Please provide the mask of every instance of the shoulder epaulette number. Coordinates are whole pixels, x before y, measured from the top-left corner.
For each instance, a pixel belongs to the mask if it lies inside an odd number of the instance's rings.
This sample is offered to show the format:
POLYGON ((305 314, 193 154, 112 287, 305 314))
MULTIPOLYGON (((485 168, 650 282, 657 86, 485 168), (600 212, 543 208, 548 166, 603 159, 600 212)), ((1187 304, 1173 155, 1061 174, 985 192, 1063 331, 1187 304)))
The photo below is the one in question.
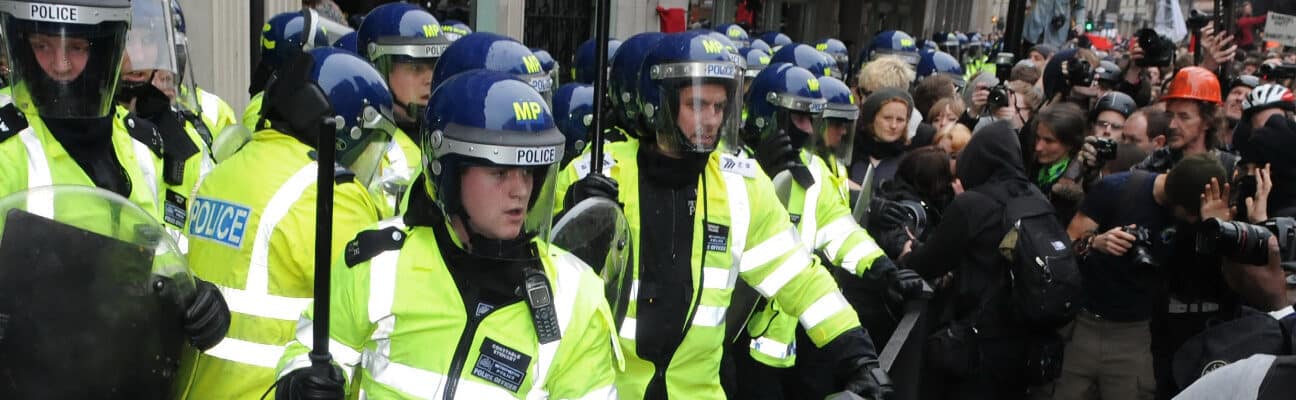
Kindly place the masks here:
POLYGON ((12 103, 8 103, 0 108, 0 143, 16 135, 28 127, 27 121, 12 103))
POLYGON ((347 244, 344 253, 344 260, 349 268, 370 260, 377 255, 387 251, 398 250, 402 247, 407 235, 402 229, 393 226, 381 229, 366 230, 357 234, 355 238, 347 244))

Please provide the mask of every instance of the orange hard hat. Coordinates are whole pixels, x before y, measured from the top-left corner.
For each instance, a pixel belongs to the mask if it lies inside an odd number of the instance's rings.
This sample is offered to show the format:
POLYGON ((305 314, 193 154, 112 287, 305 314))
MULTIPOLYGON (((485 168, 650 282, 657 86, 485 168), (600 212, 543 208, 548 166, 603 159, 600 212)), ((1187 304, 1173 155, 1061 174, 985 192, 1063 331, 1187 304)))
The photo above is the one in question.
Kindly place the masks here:
POLYGON ((1220 85, 1216 75, 1207 69, 1195 66, 1190 66, 1179 70, 1174 76, 1165 94, 1161 97, 1162 101, 1179 99, 1212 102, 1218 104, 1222 104, 1220 85))

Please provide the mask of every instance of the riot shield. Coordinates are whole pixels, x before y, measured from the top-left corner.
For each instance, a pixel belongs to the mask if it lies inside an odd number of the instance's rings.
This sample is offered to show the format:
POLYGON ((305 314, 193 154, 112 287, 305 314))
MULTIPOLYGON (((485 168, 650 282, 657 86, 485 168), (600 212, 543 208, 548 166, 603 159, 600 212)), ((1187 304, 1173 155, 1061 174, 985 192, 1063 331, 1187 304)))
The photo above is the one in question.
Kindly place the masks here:
POLYGON ((251 141, 253 132, 248 128, 241 125, 231 124, 223 129, 213 140, 212 147, 212 151, 213 159, 218 163, 222 162, 230 157, 239 150, 247 143, 251 141))
POLYGON ((592 267, 605 281, 605 293, 615 315, 624 315, 623 302, 631 285, 632 273, 627 272, 627 263, 631 253, 629 225, 618 203, 606 198, 594 197, 582 201, 571 207, 553 227, 550 237, 551 243, 572 253, 592 267))
POLYGON ((793 186, 796 182, 790 170, 783 170, 774 176, 772 180, 776 194, 781 203, 786 207, 790 200, 791 193, 793 186))
POLYGON ((13 194, 0 199, 0 377, 0 399, 48 398, 161 399, 169 395, 185 341, 181 327, 184 301, 195 295, 194 282, 176 245, 151 215, 122 197, 93 186, 48 186, 13 194))
POLYGON ((852 212, 853 216, 860 226, 867 229, 869 211, 872 195, 875 168, 870 165, 866 170, 865 176, 860 183, 861 189, 852 207, 852 212))

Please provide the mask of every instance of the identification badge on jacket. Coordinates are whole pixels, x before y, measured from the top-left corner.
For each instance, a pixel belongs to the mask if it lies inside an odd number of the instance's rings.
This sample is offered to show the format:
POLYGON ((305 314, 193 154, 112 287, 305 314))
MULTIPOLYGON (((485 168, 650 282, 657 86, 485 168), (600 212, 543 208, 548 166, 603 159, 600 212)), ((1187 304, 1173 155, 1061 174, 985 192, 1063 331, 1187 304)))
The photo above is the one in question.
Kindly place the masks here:
POLYGON ((706 251, 727 252, 729 227, 707 222, 704 228, 704 247, 706 251))
POLYGON ((479 350, 479 357, 472 369, 472 375, 493 383, 516 393, 525 379, 531 359, 531 357, 523 353, 505 346, 489 338, 485 338, 479 350))

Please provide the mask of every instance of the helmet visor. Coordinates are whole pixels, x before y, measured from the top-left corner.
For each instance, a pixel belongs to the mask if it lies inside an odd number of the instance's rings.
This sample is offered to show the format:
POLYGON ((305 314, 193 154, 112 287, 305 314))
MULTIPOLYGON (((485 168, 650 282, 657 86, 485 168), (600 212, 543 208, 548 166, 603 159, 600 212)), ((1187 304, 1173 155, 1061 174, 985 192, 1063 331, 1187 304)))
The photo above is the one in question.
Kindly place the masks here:
POLYGON ((824 108, 822 115, 823 121, 822 128, 815 136, 815 140, 812 146, 815 153, 831 165, 850 165, 855 136, 855 125, 859 112, 858 108, 848 105, 840 105, 834 104, 824 108))
POLYGON ((126 81, 141 82, 149 80, 161 91, 173 100, 177 95, 177 77, 178 69, 170 7, 162 0, 134 0, 132 4, 132 22, 126 36, 126 57, 121 68, 121 78, 126 81))
POLYGON ((129 9, 71 6, 81 18, 75 23, 48 22, 47 18, 35 15, 30 8, 40 8, 26 3, 0 2, 0 28, 5 36, 14 90, 14 99, 21 109, 48 118, 96 118, 108 115, 113 105, 113 95, 118 78, 128 22, 129 9))
POLYGON ((340 137, 336 140, 338 153, 337 158, 338 162, 346 166, 356 173, 357 178, 367 186, 376 181, 380 174, 380 164, 391 145, 394 134, 398 128, 393 121, 373 106, 365 106, 360 115, 359 120, 344 132, 339 132, 339 136, 345 133, 345 137, 340 137))
POLYGON ((920 55, 914 51, 905 51, 886 49, 880 49, 874 51, 872 54, 872 61, 884 56, 892 56, 897 57, 909 64, 915 66, 920 62, 920 55))
POLYGON ((742 147, 737 136, 742 106, 740 88, 742 69, 731 63, 723 62, 689 62, 654 66, 651 70, 652 79, 657 82, 661 100, 660 109, 654 113, 644 110, 655 120, 658 143, 665 151, 708 153, 720 147, 729 152, 736 152, 742 147))
POLYGON ((491 239, 510 240, 528 236, 547 238, 551 227, 554 205, 554 184, 564 150, 565 138, 556 128, 536 134, 519 135, 450 124, 444 132, 433 131, 424 147, 434 161, 431 172, 457 174, 459 187, 448 195, 454 198, 437 200, 452 203, 446 209, 461 209, 468 217, 467 225, 473 232, 491 239), (440 170, 448 167, 454 159, 463 160, 458 171, 440 170), (482 138, 495 138, 494 143, 477 143, 482 138))

